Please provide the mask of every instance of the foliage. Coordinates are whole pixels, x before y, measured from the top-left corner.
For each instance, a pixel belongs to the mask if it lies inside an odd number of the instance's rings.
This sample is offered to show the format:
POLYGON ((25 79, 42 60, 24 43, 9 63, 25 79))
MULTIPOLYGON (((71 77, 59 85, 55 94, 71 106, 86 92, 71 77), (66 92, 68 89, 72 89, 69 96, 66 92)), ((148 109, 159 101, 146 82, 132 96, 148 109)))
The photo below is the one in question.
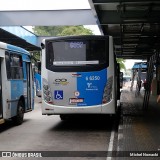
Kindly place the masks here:
POLYGON ((33 29, 34 33, 40 36, 60 36, 75 35, 91 35, 93 34, 91 30, 86 28, 83 27, 85 26, 35 26, 33 29))
POLYGON ((62 26, 57 26, 59 27, 55 26, 35 26, 33 29, 34 33, 40 36, 56 36, 60 33, 61 33, 64 27, 62 26))
POLYGON ((116 58, 118 64, 119 62, 120 66, 120 70, 126 70, 125 63, 124 65, 125 61, 123 58, 116 58))
POLYGON ((82 26, 72 26, 64 28, 62 32, 59 34, 57 35, 61 36, 74 35, 92 35, 93 34, 91 30, 87 29, 82 26))
POLYGON ((34 52, 34 56, 37 61, 40 61, 40 52, 36 52, 35 54, 34 52))

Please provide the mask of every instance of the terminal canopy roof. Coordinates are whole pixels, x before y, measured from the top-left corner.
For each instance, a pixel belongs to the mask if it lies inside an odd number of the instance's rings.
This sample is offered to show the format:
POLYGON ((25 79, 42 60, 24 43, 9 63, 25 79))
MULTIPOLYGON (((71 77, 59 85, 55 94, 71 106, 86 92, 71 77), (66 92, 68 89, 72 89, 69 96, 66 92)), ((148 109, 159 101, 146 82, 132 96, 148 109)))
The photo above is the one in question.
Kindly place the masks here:
POLYGON ((20 26, 15 26, 11 27, 7 26, 8 27, 2 27, 1 25, 0 30, 0 41, 17 46, 18 46, 27 50, 28 51, 40 51, 41 49, 39 45, 38 47, 37 39, 38 37, 34 34, 31 32, 30 32, 24 28, 20 26))
POLYGON ((160 49, 160 1, 142 0, 89 0, 92 7, 93 12, 94 12, 98 19, 98 26, 103 30, 104 35, 112 35, 114 38, 115 50, 117 57, 122 57, 128 59, 145 59, 149 57, 160 49))

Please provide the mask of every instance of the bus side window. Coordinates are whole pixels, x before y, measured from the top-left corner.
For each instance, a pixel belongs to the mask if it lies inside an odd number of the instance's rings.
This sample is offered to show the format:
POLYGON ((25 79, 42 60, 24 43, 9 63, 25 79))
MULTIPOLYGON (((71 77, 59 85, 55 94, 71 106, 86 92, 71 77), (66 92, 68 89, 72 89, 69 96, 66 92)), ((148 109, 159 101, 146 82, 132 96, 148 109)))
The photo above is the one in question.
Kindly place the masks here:
POLYGON ((11 79, 11 72, 10 59, 10 55, 8 51, 5 52, 6 68, 7 78, 7 79, 11 79))
POLYGON ((23 79, 23 74, 22 61, 22 57, 19 55, 14 54, 10 54, 10 58, 11 72, 11 79, 23 79))

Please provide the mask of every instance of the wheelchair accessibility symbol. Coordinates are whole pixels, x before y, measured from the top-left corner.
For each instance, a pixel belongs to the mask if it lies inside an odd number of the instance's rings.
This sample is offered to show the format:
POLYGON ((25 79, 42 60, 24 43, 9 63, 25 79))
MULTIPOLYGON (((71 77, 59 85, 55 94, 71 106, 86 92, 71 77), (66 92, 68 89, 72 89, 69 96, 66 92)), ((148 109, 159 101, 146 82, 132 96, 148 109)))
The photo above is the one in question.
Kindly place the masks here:
POLYGON ((54 93, 54 99, 58 100, 62 100, 63 98, 63 91, 61 90, 55 90, 54 93))

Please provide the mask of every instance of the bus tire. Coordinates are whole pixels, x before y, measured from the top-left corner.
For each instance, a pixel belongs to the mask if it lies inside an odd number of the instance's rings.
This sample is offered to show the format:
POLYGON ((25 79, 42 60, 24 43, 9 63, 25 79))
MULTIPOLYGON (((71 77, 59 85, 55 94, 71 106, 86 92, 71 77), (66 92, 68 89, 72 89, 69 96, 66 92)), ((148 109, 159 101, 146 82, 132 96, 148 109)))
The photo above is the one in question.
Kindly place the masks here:
POLYGON ((17 125, 21 125, 23 123, 24 113, 24 105, 22 101, 20 101, 18 102, 17 111, 17 115, 16 116, 12 118, 13 122, 17 125))
POLYGON ((68 119, 70 117, 68 115, 62 114, 60 115, 60 119, 64 121, 68 119))

